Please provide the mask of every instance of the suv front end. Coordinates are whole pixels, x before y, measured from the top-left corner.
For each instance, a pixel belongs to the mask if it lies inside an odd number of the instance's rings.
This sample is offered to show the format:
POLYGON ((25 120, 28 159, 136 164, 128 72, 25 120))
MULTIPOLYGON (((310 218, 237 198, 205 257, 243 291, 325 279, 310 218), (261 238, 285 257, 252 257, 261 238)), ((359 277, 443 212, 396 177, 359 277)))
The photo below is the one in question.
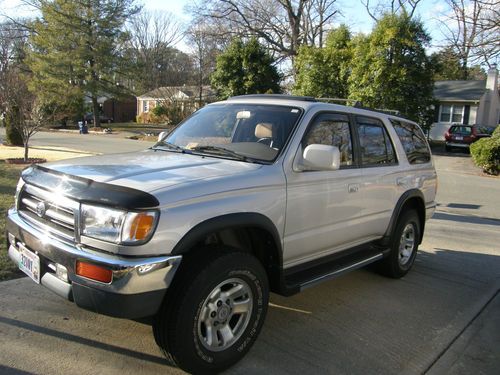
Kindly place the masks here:
MULTIPOLYGON (((111 205, 104 205, 100 202, 94 203, 89 199, 94 195, 102 196, 99 184, 94 183, 90 185, 82 179, 57 173, 42 167, 31 167, 24 172, 17 187, 15 205, 8 212, 6 228, 9 245, 8 255, 22 270, 36 282, 82 307, 102 314, 125 318, 136 318, 153 315, 158 311, 168 287, 181 261, 181 256, 130 257, 117 254, 113 249, 119 244, 123 246, 134 246, 133 234, 139 238, 135 241, 138 245, 150 240, 157 224, 159 213, 154 208, 127 210, 115 208, 116 202, 110 201, 111 205), (62 188, 73 196, 61 195, 62 188), (41 181, 52 188, 41 186, 41 181)), ((121 189, 122 196, 127 194, 127 190, 121 189)), ((133 192, 126 199, 131 201, 133 192)), ((104 184, 108 190, 111 185, 104 184)))

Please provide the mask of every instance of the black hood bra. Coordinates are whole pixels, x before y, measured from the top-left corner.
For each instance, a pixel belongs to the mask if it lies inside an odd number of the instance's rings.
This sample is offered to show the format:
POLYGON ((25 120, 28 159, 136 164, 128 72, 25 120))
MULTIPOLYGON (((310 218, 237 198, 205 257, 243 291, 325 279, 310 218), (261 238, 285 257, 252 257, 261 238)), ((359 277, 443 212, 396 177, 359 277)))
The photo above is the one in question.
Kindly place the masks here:
POLYGON ((25 182, 43 189, 46 189, 82 203, 90 203, 103 205, 130 210, 147 209, 156 208, 159 204, 157 198, 150 194, 136 189, 105 183, 99 182, 89 179, 71 175, 54 170, 38 165, 33 165, 23 171, 21 177, 25 182))

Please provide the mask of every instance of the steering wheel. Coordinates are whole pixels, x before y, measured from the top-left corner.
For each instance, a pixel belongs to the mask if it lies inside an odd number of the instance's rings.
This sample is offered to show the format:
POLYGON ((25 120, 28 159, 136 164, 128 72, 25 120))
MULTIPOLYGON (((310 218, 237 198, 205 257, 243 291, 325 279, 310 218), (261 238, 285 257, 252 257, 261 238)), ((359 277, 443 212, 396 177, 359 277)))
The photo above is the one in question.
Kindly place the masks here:
POLYGON ((273 139, 269 137, 265 137, 263 138, 259 138, 257 141, 257 143, 261 143, 270 146, 268 147, 272 147, 273 143, 273 139))

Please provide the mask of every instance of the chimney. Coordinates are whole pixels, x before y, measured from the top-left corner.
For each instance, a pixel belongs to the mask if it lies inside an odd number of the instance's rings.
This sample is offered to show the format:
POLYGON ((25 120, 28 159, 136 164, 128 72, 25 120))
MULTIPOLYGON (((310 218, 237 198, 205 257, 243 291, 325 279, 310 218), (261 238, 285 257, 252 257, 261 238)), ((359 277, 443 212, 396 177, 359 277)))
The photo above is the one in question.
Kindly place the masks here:
POLYGON ((486 87, 484 87, 488 90, 492 90, 490 91, 495 92, 498 90, 498 77, 497 64, 492 64, 491 68, 488 70, 486 83, 486 87))

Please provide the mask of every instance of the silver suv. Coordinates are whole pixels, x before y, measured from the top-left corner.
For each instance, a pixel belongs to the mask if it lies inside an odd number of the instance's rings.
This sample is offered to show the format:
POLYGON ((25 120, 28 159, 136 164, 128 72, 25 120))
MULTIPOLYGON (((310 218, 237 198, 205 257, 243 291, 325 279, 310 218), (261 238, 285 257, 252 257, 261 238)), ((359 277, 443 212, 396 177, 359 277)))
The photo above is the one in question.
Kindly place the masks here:
POLYGON ((203 107, 168 134, 162 134, 156 145, 142 152, 74 159, 30 167, 23 172, 17 188, 15 207, 9 210, 7 224, 10 258, 34 280, 81 307, 103 314, 125 318, 154 317, 153 332, 157 343, 171 360, 187 372, 216 372, 227 368, 242 358, 252 345, 261 329, 267 309, 270 291, 283 295, 290 295, 321 282, 372 263, 384 274, 396 278, 404 276, 412 266, 423 236, 425 222, 435 210, 436 174, 427 142, 419 126, 412 121, 379 112, 318 102, 314 98, 268 95, 253 95, 233 98, 203 107))

